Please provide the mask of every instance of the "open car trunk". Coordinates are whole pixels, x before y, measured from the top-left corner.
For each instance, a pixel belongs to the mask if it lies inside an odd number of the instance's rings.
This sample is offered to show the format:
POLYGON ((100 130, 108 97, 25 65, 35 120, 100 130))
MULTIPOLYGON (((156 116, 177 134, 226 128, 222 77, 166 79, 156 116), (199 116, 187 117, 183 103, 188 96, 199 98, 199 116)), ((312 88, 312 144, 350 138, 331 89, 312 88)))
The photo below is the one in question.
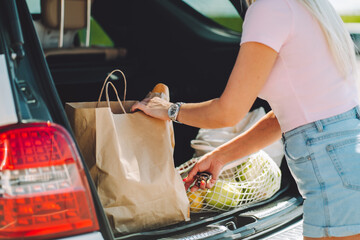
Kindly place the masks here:
MULTIPOLYGON (((121 69, 127 76, 127 100, 140 100, 159 82, 165 83, 169 87, 171 101, 197 102, 217 97, 222 93, 236 57, 238 51, 241 34, 228 30, 206 18, 180 0, 169 1, 155 0, 101 0, 93 2, 92 11, 92 16, 103 28, 114 42, 113 48, 121 49, 121 53, 115 58, 109 59, 102 53, 72 54, 48 54, 47 62, 62 104, 69 102, 96 101, 99 95, 102 84, 107 74, 114 69, 121 69)), ((203 238, 212 239, 256 238, 301 218, 302 212, 302 201, 284 160, 281 167, 283 177, 281 187, 278 193, 268 200, 226 212, 210 213, 191 213, 191 221, 185 222, 146 232, 115 236, 116 239, 147 239, 172 238, 185 239, 190 236, 199 239, 203 238)), ((190 140, 194 139, 199 129, 175 123, 175 165, 178 166, 191 158, 194 153, 190 146, 190 140)), ((267 112, 271 109, 265 101, 258 99, 252 108, 264 107, 267 112)), ((118 80, 114 81, 119 93, 123 91, 123 85, 120 75, 118 80)), ((38 20, 42 16, 32 16, 38 20)))

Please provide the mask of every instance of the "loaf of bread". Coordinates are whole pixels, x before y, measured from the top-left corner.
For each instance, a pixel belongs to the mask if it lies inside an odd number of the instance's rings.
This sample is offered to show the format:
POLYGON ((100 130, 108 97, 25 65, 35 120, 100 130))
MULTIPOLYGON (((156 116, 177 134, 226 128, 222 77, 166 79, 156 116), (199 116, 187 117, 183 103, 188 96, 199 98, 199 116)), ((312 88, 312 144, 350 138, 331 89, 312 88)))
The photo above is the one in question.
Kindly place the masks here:
MULTIPOLYGON (((157 96, 160 97, 168 101, 170 101, 170 98, 169 89, 165 84, 159 83, 153 89, 150 94, 150 96, 153 96, 154 93, 156 97, 157 96)), ((171 138, 171 142, 173 149, 175 145, 174 132, 172 123, 170 123, 171 138)))
POLYGON ((156 85, 151 92, 151 93, 155 93, 156 95, 159 94, 158 96, 168 101, 170 100, 169 92, 169 88, 164 84, 160 83, 156 85))

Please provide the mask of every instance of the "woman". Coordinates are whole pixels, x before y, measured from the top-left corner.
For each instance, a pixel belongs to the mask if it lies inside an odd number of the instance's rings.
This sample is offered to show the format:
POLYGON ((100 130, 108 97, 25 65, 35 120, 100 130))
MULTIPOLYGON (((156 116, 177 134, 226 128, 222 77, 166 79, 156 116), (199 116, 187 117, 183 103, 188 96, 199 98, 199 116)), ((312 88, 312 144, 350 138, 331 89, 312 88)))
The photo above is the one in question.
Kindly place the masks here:
MULTIPOLYGON (((226 87, 220 98, 200 103, 174 104, 162 100, 158 98, 146 99, 134 105, 133 110, 139 109, 151 116, 165 120, 174 120, 189 125, 202 128, 215 128, 233 126, 246 115, 257 96, 267 100, 273 109, 252 128, 236 138, 202 157, 184 180, 186 188, 190 188, 196 174, 203 171, 210 172, 213 176, 212 180, 200 188, 211 188, 218 177, 222 167, 227 163, 255 152, 283 137, 287 162, 304 199, 304 239, 332 239, 331 237, 338 239, 360 239, 360 207, 358 203, 360 198, 360 139, 360 115, 356 81, 357 76, 354 46, 340 18, 327 0, 256 0, 247 0, 250 6, 246 15, 242 35, 241 48, 226 87)), ((190 189, 195 192, 198 188, 194 186, 190 189)))

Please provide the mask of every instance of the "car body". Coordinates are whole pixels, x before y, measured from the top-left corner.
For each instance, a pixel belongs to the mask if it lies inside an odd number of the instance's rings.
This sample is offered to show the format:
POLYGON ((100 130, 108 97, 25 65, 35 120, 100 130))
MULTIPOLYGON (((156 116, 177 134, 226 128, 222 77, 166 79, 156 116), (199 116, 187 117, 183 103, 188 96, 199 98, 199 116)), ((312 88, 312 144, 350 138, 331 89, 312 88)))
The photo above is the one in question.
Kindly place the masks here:
MULTIPOLYGON (((174 0, 95 0, 92 4, 92 15, 112 40, 113 46, 106 47, 123 51, 115 58, 109 59, 102 53, 77 54, 69 47, 67 53, 57 54, 64 49, 45 48, 36 22, 42 21, 42 14, 31 14, 25 0, 0 1, 0 155, 4 159, 11 144, 14 136, 22 144, 22 157, 35 156, 30 150, 26 152, 28 145, 45 144, 48 134, 56 139, 75 160, 45 164, 33 163, 27 165, 2 163, 0 174, 1 179, 0 194, 0 238, 9 239, 197 239, 258 239, 265 238, 302 221, 302 199, 284 160, 281 166, 283 176, 281 190, 270 199, 241 208, 225 212, 192 214, 190 221, 143 232, 114 235, 102 208, 95 186, 75 141, 64 110, 64 102, 96 101, 103 81, 111 70, 119 68, 126 73, 128 81, 128 98, 140 100, 160 81, 169 86, 172 101, 197 102, 220 96, 238 52, 241 32, 226 27, 199 12, 188 1, 174 0), (57 194, 65 199, 75 189, 81 189, 81 204, 78 208, 72 207, 76 197, 61 205, 58 200, 51 202, 50 197, 57 194), (69 213, 63 222, 57 219, 50 208, 57 204, 62 206, 61 211, 69 213), (39 178, 36 171, 43 173, 50 168, 52 172, 47 179, 39 178), (72 223, 70 210, 83 215, 72 223), (35 218, 33 212, 39 207, 47 213, 35 218), (27 134, 35 136, 31 143, 25 142, 27 134), (63 177, 66 170, 72 173, 69 178, 63 177), (81 179, 73 187, 72 178, 81 179), (55 193, 51 188, 54 184, 58 187, 55 193), (44 199, 38 205, 35 200, 44 199), (25 174, 14 178, 14 174, 25 174), (37 181, 43 185, 37 186, 37 181)), ((176 123, 175 128, 176 143, 175 154, 175 165, 179 165, 192 157, 193 151, 189 146, 189 141, 196 136, 198 129, 176 123)), ((218 1, 233 7, 239 18, 244 17, 246 9, 244 1, 218 1)), ((252 108, 264 107, 268 112, 270 108, 265 101, 257 99, 252 108)), ((121 93, 123 86, 115 81, 121 93)), ((14 151, 11 159, 19 159, 14 151)))

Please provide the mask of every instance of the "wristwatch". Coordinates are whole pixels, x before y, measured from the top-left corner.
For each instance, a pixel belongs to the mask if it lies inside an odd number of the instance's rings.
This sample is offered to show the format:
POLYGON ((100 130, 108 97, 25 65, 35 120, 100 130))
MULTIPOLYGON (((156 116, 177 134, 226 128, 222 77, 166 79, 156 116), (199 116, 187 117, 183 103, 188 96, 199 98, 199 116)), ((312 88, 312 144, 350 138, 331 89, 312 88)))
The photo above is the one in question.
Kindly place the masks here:
POLYGON ((177 118, 181 105, 185 103, 181 102, 176 102, 178 103, 173 103, 168 109, 168 115, 170 119, 171 120, 175 122, 180 123, 177 120, 177 118))

